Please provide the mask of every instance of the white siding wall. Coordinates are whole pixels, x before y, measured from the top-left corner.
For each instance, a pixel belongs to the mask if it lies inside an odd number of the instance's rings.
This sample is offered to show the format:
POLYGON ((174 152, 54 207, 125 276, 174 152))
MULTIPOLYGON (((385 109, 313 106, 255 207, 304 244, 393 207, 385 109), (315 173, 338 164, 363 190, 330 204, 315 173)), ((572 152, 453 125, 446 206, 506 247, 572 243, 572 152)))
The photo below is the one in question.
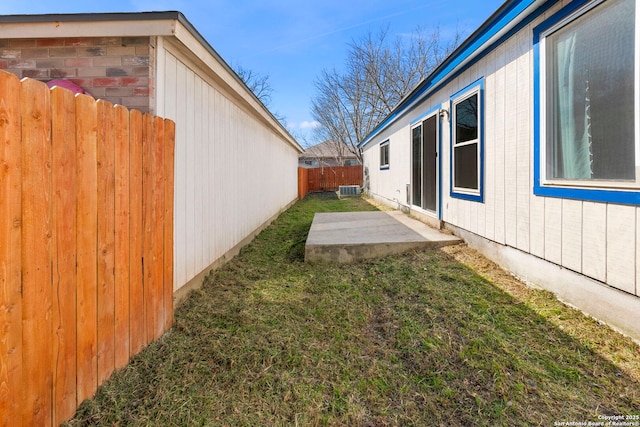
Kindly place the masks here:
POLYGON ((401 159, 405 164, 392 164, 386 175, 371 173, 371 192, 380 198, 393 199, 393 192, 400 181, 408 180, 410 144, 409 128, 411 120, 427 111, 436 103, 447 103, 451 95, 484 76, 485 90, 485 147, 484 204, 449 197, 450 167, 449 123, 444 122, 442 160, 442 220, 501 245, 512 247, 640 297, 640 208, 628 206, 533 196, 533 89, 532 30, 537 24, 557 11, 562 5, 558 4, 506 41, 436 93, 366 147, 364 153, 365 164, 377 162, 377 143, 388 138, 393 142, 393 160, 401 159), (403 154, 397 152, 401 147, 408 152, 403 154), (391 185, 378 180, 391 181, 391 185))
POLYGON ((365 159, 364 166, 369 175, 370 189, 371 193, 382 196, 391 206, 398 207, 398 203, 402 204, 406 204, 406 186, 410 181, 410 169, 405 166, 410 164, 410 157, 411 153, 408 148, 410 141, 410 131, 409 127, 403 127, 396 132, 389 140, 389 168, 385 170, 380 170, 380 152, 379 143, 386 140, 386 138, 381 140, 369 150, 365 159))
POLYGON ((297 174, 298 152, 272 130, 241 107, 199 68, 173 49, 160 45, 159 65, 163 79, 158 82, 162 114, 176 122, 175 189, 175 290, 183 286, 224 255, 276 214, 297 198, 297 174))

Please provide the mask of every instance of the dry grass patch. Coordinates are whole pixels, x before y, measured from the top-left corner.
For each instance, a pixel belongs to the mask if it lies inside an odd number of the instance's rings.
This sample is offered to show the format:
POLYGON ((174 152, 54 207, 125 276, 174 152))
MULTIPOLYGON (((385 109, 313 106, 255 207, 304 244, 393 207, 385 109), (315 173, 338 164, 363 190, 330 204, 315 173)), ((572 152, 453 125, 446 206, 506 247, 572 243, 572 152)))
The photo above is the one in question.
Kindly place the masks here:
POLYGON ((476 272, 463 262, 489 262, 466 248, 418 252, 344 266, 303 263, 304 243, 314 212, 373 209, 366 201, 313 195, 293 206, 261 234, 230 263, 211 274, 202 290, 193 293, 177 311, 174 328, 102 387, 95 399, 85 402, 69 425, 356 426, 469 426, 553 425, 557 421, 597 421, 599 415, 640 414, 640 383, 637 376, 640 357, 636 344, 561 304, 546 293, 526 288, 494 267, 476 272))

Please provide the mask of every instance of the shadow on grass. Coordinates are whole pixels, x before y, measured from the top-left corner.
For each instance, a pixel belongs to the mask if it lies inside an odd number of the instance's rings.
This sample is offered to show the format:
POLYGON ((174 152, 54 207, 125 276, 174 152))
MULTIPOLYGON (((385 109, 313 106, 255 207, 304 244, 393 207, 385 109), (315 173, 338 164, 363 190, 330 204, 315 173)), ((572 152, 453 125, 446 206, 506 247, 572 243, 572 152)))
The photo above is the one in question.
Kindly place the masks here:
MULTIPOLYGON (((153 424, 158 425, 328 425, 335 426, 440 425, 454 426, 481 425, 552 425, 556 422, 597 422, 600 415, 640 414, 640 384, 629 373, 597 354, 592 344, 577 340, 537 313, 531 306, 508 295, 442 251, 417 252, 338 267, 324 264, 306 265, 303 261, 304 241, 315 212, 373 209, 360 199, 339 200, 312 194, 283 214, 233 261, 211 274, 204 289, 193 293, 177 310, 174 328, 101 388, 96 398, 83 404, 71 425, 153 424)), ((638 346, 603 327, 604 335, 639 358, 638 346)), ((568 317, 583 315, 560 304, 547 294, 542 293, 550 308, 568 317)), ((584 317, 585 327, 595 327, 592 321, 584 317)))

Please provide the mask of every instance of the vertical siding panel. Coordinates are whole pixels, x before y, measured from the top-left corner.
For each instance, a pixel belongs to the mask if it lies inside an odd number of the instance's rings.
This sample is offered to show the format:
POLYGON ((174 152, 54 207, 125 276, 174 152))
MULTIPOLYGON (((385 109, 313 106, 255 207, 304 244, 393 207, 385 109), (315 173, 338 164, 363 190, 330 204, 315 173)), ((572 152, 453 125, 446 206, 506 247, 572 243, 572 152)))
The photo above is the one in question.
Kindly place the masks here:
POLYGON ((505 243, 505 157, 505 122, 506 112, 505 103, 506 99, 505 86, 506 73, 505 69, 506 53, 504 44, 497 49, 497 56, 495 112, 494 130, 495 142, 495 196, 493 201, 495 205, 495 241, 502 244, 505 243))
POLYGON ((235 214, 229 215, 227 210, 223 212, 227 226, 223 231, 225 242, 225 248, 231 245, 237 233, 235 217, 240 213, 236 212, 237 196, 235 185, 236 185, 240 168, 238 163, 236 154, 237 146, 235 143, 237 141, 236 128, 236 121, 235 106, 226 99, 224 100, 228 105, 227 111, 229 119, 226 130, 228 141, 234 143, 227 143, 223 144, 225 152, 225 158, 230 161, 224 163, 223 168, 226 177, 230 177, 225 184, 225 190, 231 211, 235 214), (231 163, 235 166, 233 168, 229 167, 231 163))
MULTIPOLYGON (((178 85, 177 78, 177 60, 175 56, 165 50, 165 76, 164 87, 165 113, 164 117, 173 121, 176 123, 177 96, 178 85)), ((183 283, 178 281, 179 272, 175 267, 175 258, 177 255, 176 245, 177 239, 175 240, 173 249, 174 275, 173 279, 174 286, 178 283, 183 283)), ((174 135, 175 138, 178 135, 174 135)))
POLYGON ((144 231, 143 220, 144 216, 143 207, 143 119, 141 111, 133 110, 129 114, 129 145, 130 149, 129 162, 129 168, 130 190, 129 194, 130 212, 129 226, 130 230, 130 242, 129 246, 130 256, 130 280, 129 295, 130 317, 130 355, 138 354, 147 343, 145 336, 144 286, 143 263, 143 235, 144 231))
POLYGON ((209 189, 209 215, 207 219, 207 228, 209 235, 209 245, 210 249, 209 264, 217 258, 218 253, 217 242, 214 224, 216 213, 216 199, 217 195, 215 191, 216 185, 216 173, 215 169, 216 153, 216 137, 217 133, 215 117, 218 113, 217 96, 216 90, 210 86, 209 91, 209 110, 207 120, 209 123, 209 139, 206 146, 209 147, 209 154, 207 158, 208 165, 207 170, 207 186, 209 189))
POLYGON ((573 200, 562 200, 562 265, 567 268, 579 272, 582 270, 582 235, 583 231, 582 220, 582 202, 573 200))
POLYGON ((164 116, 169 119, 174 120, 176 119, 177 109, 177 95, 176 93, 178 88, 177 73, 177 59, 169 53, 165 52, 165 62, 164 66, 165 70, 164 91, 164 116))
MULTIPOLYGON (((192 159, 190 166, 192 173, 191 183, 201 183, 205 181, 203 175, 205 162, 203 156, 204 142, 203 127, 205 126, 202 106, 203 100, 203 82, 195 73, 192 75, 193 87, 193 96, 188 99, 188 102, 192 103, 191 110, 193 115, 191 123, 193 127, 193 139, 189 139, 193 149, 192 154, 192 159)), ((204 264, 206 248, 206 233, 204 233, 203 222, 204 213, 203 202, 206 186, 202 185, 193 185, 194 190, 192 203, 190 207, 194 212, 194 233, 192 241, 196 251, 192 275, 198 274, 204 264)))
POLYGON ((496 136, 497 132, 496 128, 498 123, 496 106, 499 101, 496 97, 496 86, 497 86, 495 69, 496 59, 496 53, 493 52, 487 56, 487 75, 485 87, 485 162, 485 225, 485 237, 490 240, 495 240, 495 228, 496 208, 495 195, 496 151, 496 136))
POLYGON ((228 213, 234 207, 232 197, 233 192, 232 185, 236 178, 229 169, 229 164, 235 163, 232 157, 232 145, 228 143, 233 140, 233 136, 231 132, 233 126, 231 113, 232 109, 228 99, 224 98, 225 111, 224 132, 224 137, 221 143, 221 155, 217 163, 220 168, 222 175, 222 180, 226 185, 222 186, 221 191, 223 200, 227 201, 227 208, 221 211, 222 224, 220 236, 223 249, 228 248, 234 231, 228 213))
POLYGON ((517 57, 519 53, 519 47, 517 38, 512 38, 507 45, 507 49, 509 54, 506 66, 505 85, 506 89, 505 104, 505 118, 504 122, 505 128, 505 172, 504 176, 505 188, 505 243, 510 246, 517 247, 517 211, 518 207, 517 186, 517 168, 518 164, 517 157, 518 142, 517 135, 517 109, 518 95, 517 91, 518 87, 517 80, 517 57))
POLYGON ((52 263, 53 267, 53 373, 54 389, 53 424, 57 426, 74 415, 76 408, 76 242, 76 143, 75 120, 75 103, 73 93, 61 88, 55 88, 51 91, 52 103, 52 180, 55 191, 53 200, 54 220, 54 243, 52 263))
POLYGON ((238 116, 238 107, 234 104, 230 104, 230 111, 231 117, 230 138, 231 144, 228 144, 231 154, 229 158, 231 162, 225 165, 227 170, 228 176, 233 177, 229 184, 230 194, 230 199, 233 215, 228 215, 230 222, 230 236, 229 246, 231 246, 236 239, 241 234, 240 227, 241 227, 240 220, 242 213, 239 209, 239 204, 240 195, 238 191, 238 184, 240 179, 245 175, 242 166, 241 156, 239 154, 240 144, 238 144, 239 139, 241 122, 238 116))
POLYGON ((84 400, 93 396, 97 388, 97 226, 97 112, 95 100, 87 95, 76 95, 77 155, 78 197, 77 224, 78 230, 84 230, 77 236, 77 281, 84 285, 78 289, 77 339, 78 369, 77 375, 78 393, 78 405, 84 400))
POLYGON ((478 213, 478 205, 481 203, 471 202, 473 203, 469 203, 469 217, 468 221, 469 225, 469 230, 477 234, 478 226, 478 219, 477 221, 478 213))
POLYGON ((588 202, 583 202, 583 226, 582 249, 582 273, 602 282, 606 282, 607 262, 607 204, 588 202))
POLYGON ((211 133, 210 134, 211 125, 209 119, 211 87, 205 83, 203 86, 203 100, 202 104, 203 136, 202 140, 203 150, 201 158, 203 166, 202 173, 202 182, 207 183, 204 187, 203 196, 203 244, 204 256, 203 265, 207 264, 209 260, 213 259, 212 241, 212 228, 205 226, 211 216, 211 200, 213 196, 210 192, 210 167, 209 167, 211 133))
POLYGON ((545 259, 555 263, 561 265, 562 261, 562 199, 549 198, 545 200, 545 211, 544 216, 545 220, 544 225, 545 259))
POLYGON ((114 351, 115 341, 115 283, 114 279, 115 259, 115 181, 114 164, 115 158, 113 126, 114 118, 114 112, 112 103, 100 100, 97 104, 98 124, 97 156, 98 160, 98 290, 97 298, 98 304, 98 344, 97 348, 98 368, 98 386, 107 380, 113 372, 115 364, 115 355, 114 351))
POLYGON ((534 255, 544 259, 545 249, 545 206, 546 198, 531 195, 530 204, 530 252, 534 255))
POLYGON ((518 38, 519 49, 520 54, 517 60, 516 78, 517 84, 516 97, 517 101, 516 110, 517 133, 516 138, 517 150, 516 173, 517 197, 516 201, 517 209, 517 247, 527 253, 530 249, 530 200, 532 196, 531 161, 530 153, 532 149, 531 126, 531 96, 532 92, 530 70, 530 39, 528 31, 522 31, 518 38))
MULTIPOLYGON (((217 161, 219 150, 219 143, 222 133, 222 129, 220 121, 221 110, 221 97, 218 91, 213 88, 213 108, 210 112, 209 120, 211 121, 213 134, 210 143, 211 147, 209 168, 210 180, 209 182, 210 190, 213 194, 219 194, 218 187, 219 184, 218 177, 219 172, 217 166, 217 161)), ((212 197, 212 214, 210 221, 215 224, 219 224, 219 211, 221 203, 218 203, 220 196, 212 197)), ((212 243, 213 253, 212 260, 218 259, 220 255, 219 240, 215 228, 212 232, 212 243)))
MULTIPOLYGON (((468 230, 474 233, 478 234, 478 211, 483 205, 482 203, 472 202, 466 202, 468 205, 468 221, 467 219, 468 230)), ((476 63, 468 70, 469 76, 469 82, 464 86, 467 86, 480 78, 484 77, 484 71, 481 65, 476 63)), ((485 121, 481 126, 486 126, 486 116, 485 121)), ((484 109, 484 106, 480 107, 484 109)))
POLYGON ((20 395, 22 388, 22 311, 21 278, 21 234, 22 230, 21 195, 21 156, 20 83, 15 75, 2 72, 0 76, 0 195, 0 218, 4 218, 0 223, 0 329, 4 335, 0 342, 0 426, 9 427, 21 425, 20 399, 10 397, 20 395))
MULTIPOLYGON (((475 215, 475 231, 479 236, 484 236, 486 231, 486 203, 474 203, 473 215, 475 215)), ((486 90, 487 59, 485 58, 480 61, 477 65, 477 78, 485 78, 485 88, 486 90)), ((483 107, 485 116, 484 126, 486 127, 490 120, 487 109, 487 99, 485 94, 485 103, 483 107)), ((486 166, 486 159, 485 161, 485 173, 484 171, 485 179, 485 197, 486 195, 486 177, 487 173, 486 166)), ((485 145, 486 143, 486 128, 485 130, 485 145)), ((485 160, 486 158, 486 144, 485 146, 485 160)))
MULTIPOLYGON (((208 219, 209 223, 214 223, 219 216, 218 211, 219 207, 222 203, 218 195, 218 187, 220 184, 217 178, 219 172, 216 168, 219 142, 218 139, 221 134, 219 119, 221 108, 221 98, 219 93, 215 88, 211 88, 210 93, 210 108, 209 115, 210 129, 209 154, 209 166, 207 169, 209 173, 209 187, 212 194, 210 201, 210 215, 208 219)), ((219 246, 218 231, 215 226, 210 228, 211 261, 218 259, 220 251, 219 246)))
POLYGON ((129 321, 130 267, 130 203, 129 155, 130 151, 129 142, 129 111, 122 106, 116 106, 114 121, 115 136, 115 274, 115 292, 114 296, 115 304, 115 369, 122 369, 127 363, 130 356, 130 325, 129 321))
POLYGON ((177 146, 175 162, 175 185, 177 189, 175 199, 176 212, 174 233, 176 237, 175 248, 175 276, 178 283, 186 283, 189 279, 189 263, 188 242, 190 237, 188 233, 189 216, 192 209, 184 209, 188 204, 188 190, 189 182, 187 176, 189 169, 188 151, 189 143, 187 136, 188 123, 185 116, 186 108, 187 91, 186 83, 187 77, 185 65, 178 61, 177 65, 176 80, 176 111, 175 120, 178 125, 176 129, 176 136, 177 146))
POLYGON ((184 123, 186 130, 186 163, 184 164, 185 170, 186 180, 183 184, 187 197, 185 206, 189 206, 185 211, 187 215, 186 232, 187 241, 185 247, 186 251, 188 270, 187 268, 188 277, 193 277, 199 272, 198 267, 201 256, 201 237, 198 231, 202 229, 199 228, 201 211, 198 208, 198 200, 200 197, 199 186, 194 184, 198 182, 199 151, 198 153, 199 143, 196 139, 195 104, 194 105, 195 93, 195 76, 192 70, 186 69, 186 105, 184 120, 180 123, 184 123))
POLYGON ((635 262, 635 252, 636 244, 635 240, 636 232, 636 208, 631 206, 622 206, 609 204, 607 208, 607 283, 612 286, 631 293, 635 293, 635 273, 636 269, 635 262))
POLYGON ((23 356, 22 413, 24 425, 43 425, 51 423, 52 391, 52 318, 51 243, 52 230, 51 217, 52 186, 51 177, 51 127, 50 92, 45 84, 34 80, 22 80, 21 96, 22 136, 22 256, 22 298, 29 303, 23 305, 22 330, 23 356))

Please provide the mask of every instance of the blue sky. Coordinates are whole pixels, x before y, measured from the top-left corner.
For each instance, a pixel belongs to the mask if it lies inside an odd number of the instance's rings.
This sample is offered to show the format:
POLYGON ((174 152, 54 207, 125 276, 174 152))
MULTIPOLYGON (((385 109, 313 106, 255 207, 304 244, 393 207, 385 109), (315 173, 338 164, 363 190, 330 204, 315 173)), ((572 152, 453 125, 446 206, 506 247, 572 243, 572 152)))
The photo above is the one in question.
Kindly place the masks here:
POLYGON ((314 142, 312 135, 313 119, 310 111, 311 99, 315 95, 314 81, 323 69, 341 68, 345 58, 348 42, 389 26, 389 38, 410 33, 419 26, 427 30, 438 27, 443 37, 449 37, 459 30, 466 38, 502 4, 504 0, 326 0, 318 2, 304 2, 289 0, 127 0, 89 1, 68 0, 61 3, 47 0, 30 0, 22 2, 3 0, 0 4, 0 14, 78 13, 83 12, 128 12, 177 10, 183 13, 221 56, 232 66, 238 65, 268 77, 273 90, 271 109, 286 119, 289 130, 305 145, 314 142))

